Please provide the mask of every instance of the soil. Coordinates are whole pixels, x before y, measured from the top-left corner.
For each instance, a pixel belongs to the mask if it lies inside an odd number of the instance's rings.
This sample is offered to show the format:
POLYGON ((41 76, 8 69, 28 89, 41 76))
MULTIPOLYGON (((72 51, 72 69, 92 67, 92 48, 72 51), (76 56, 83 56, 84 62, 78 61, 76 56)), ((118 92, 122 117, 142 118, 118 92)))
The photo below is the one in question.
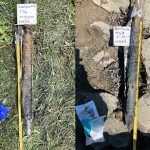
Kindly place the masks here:
MULTIPOLYGON (((80 65, 84 65, 85 72, 87 72, 87 78, 91 86, 95 89, 103 89, 112 93, 116 96, 118 91, 119 86, 118 82, 119 80, 118 71, 119 73, 118 66, 118 57, 117 59, 118 53, 115 47, 109 47, 108 42, 109 44, 108 40, 106 40, 110 38, 103 38, 107 36, 107 33, 105 33, 97 26, 99 25, 93 25, 101 21, 108 24, 110 19, 113 15, 117 17, 117 15, 109 13, 109 12, 101 8, 96 5, 91 1, 84 0, 84 1, 76 2, 76 31, 77 35, 76 42, 76 48, 79 49, 80 65), (111 77, 116 75, 116 78, 111 77), (103 57, 100 57, 102 53, 103 57), (116 69, 112 70, 112 67, 116 69)), ((105 30, 105 25, 104 28, 105 30)))
MULTIPOLYGON (((129 12, 129 2, 126 2, 122 7, 119 1, 112 1, 113 5, 116 2, 120 7, 114 11, 114 9, 108 5, 106 7, 102 7, 102 5, 98 5, 98 0, 76 0, 76 14, 75 18, 76 26, 76 80, 76 105, 80 104, 85 103, 90 100, 94 99, 99 113, 101 112, 102 107, 98 107, 101 105, 108 109, 106 115, 113 114, 108 120, 105 124, 107 127, 105 133, 107 141, 103 144, 96 144, 86 148, 85 143, 84 131, 78 119, 77 118, 76 135, 76 149, 79 150, 90 149, 99 150, 103 148, 109 150, 118 148, 124 150, 126 149, 129 150, 132 145, 131 140, 131 135, 133 134, 128 132, 125 124, 124 123, 124 117, 123 115, 125 108, 124 81, 125 81, 124 74, 124 53, 125 49, 122 47, 114 47, 112 41, 112 27, 116 25, 128 25, 127 16, 129 12), (107 97, 100 95, 101 91, 103 93, 108 93, 107 97), (123 143, 124 139, 126 139, 126 143, 123 143), (103 98, 103 101, 97 100, 103 98), (116 98, 108 98, 112 96, 116 98), (108 100, 112 101, 109 104, 108 100), (122 145, 118 142, 121 141, 122 145), (113 122, 111 125, 111 121, 113 122), (110 134, 108 137, 108 133, 110 134)), ((140 98, 149 91, 147 80, 147 76, 149 77, 149 60, 146 50, 143 54, 145 59, 142 62, 141 68, 140 87, 140 98)), ((141 141, 149 139, 149 135, 139 132, 139 148, 141 148, 141 141)), ((142 104, 140 103, 141 106, 146 108, 141 110, 143 115, 145 111, 149 112, 150 105, 142 104)), ((150 126, 141 126, 147 131, 148 131, 150 126)), ((150 43, 143 42, 146 43, 144 47, 142 47, 146 49, 150 43)), ((148 149, 147 147, 143 148, 142 146, 142 150, 148 149)), ((141 118, 147 118, 142 115, 141 118)), ((143 124, 143 119, 141 121, 143 124)))

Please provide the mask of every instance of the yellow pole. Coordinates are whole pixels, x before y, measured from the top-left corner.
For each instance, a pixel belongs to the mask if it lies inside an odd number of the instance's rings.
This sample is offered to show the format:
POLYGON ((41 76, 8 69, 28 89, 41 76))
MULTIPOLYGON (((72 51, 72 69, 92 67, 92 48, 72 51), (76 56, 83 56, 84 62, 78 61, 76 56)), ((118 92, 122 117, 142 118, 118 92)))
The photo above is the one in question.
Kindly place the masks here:
POLYGON ((136 150, 137 144, 137 137, 138 123, 138 100, 139 96, 138 98, 139 90, 139 76, 140 72, 141 58, 142 44, 142 35, 143 23, 144 22, 140 21, 140 29, 139 38, 138 53, 138 66, 137 71, 136 86, 136 99, 135 104, 136 102, 135 107, 135 113, 134 122, 133 137, 133 150, 136 150))
POLYGON ((19 122, 19 150, 23 150, 23 135, 22 124, 22 120, 21 105, 21 72, 20 57, 20 48, 19 35, 16 35, 16 49, 17 63, 17 67, 18 81, 18 108, 19 122))

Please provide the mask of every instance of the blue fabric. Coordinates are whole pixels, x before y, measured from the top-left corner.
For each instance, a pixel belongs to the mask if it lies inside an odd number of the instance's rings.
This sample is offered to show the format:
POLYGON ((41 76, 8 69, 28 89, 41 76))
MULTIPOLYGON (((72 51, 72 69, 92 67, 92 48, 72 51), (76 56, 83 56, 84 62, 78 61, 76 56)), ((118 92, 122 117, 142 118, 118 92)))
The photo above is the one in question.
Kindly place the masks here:
POLYGON ((2 102, 1 104, 0 102, 0 121, 3 121, 8 115, 10 108, 8 107, 3 106, 2 102))

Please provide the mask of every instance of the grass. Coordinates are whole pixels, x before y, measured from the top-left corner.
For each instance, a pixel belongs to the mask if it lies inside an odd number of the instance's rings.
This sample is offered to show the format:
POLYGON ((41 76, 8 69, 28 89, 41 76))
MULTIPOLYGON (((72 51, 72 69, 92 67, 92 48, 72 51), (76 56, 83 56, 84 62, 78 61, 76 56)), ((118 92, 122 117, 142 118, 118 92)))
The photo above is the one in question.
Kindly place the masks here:
MULTIPOLYGON (((34 42, 33 87, 33 112, 34 116, 32 126, 32 134, 28 137, 25 133, 26 126, 24 126, 24 146, 26 150, 70 150, 74 149, 74 121, 75 123, 74 114, 74 104, 75 100, 74 85, 75 85, 74 80, 75 57, 74 50, 74 7, 70 0, 30 0, 30 2, 37 3, 38 7, 38 23, 35 27, 33 32, 34 38, 34 42)), ((0 38, 0 100, 6 105, 11 107, 9 116, 0 126, 0 150, 18 150, 18 117, 16 104, 17 96, 16 98, 17 90, 16 63, 14 43, 13 39, 14 35, 14 26, 16 14, 16 5, 20 0, 2 0, 0 3, 0 16, 1 20, 0 25, 0 35, 3 35, 3 39, 0 38)))

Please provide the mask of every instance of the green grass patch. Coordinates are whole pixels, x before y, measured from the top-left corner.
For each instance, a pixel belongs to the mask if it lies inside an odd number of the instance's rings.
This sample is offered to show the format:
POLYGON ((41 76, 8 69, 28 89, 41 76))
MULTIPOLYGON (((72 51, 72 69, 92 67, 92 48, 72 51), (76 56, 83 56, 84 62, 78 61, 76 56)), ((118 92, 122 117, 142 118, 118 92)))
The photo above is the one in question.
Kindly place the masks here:
MULTIPOLYGON (((28 137, 26 136, 25 131, 26 127, 24 125, 24 146, 26 150, 70 150, 74 149, 75 142, 74 135, 74 107, 75 97, 74 88, 75 84, 74 81, 75 77, 74 73, 75 69, 74 34, 74 6, 71 1, 65 0, 30 0, 30 2, 37 3, 38 7, 38 24, 35 26, 33 34, 34 38, 34 42, 33 87, 33 121, 32 134, 28 137)), ((0 9, 2 26, 0 28, 0 34, 3 34, 3 38, 0 42, 1 49, 0 52, 0 98, 2 102, 11 107, 10 115, 0 126, 0 150, 7 150, 11 149, 16 150, 18 149, 18 119, 16 103, 17 86, 16 69, 16 64, 15 51, 13 39, 14 35, 14 25, 15 21, 17 0, 3 0, 0 4, 0 9)))

